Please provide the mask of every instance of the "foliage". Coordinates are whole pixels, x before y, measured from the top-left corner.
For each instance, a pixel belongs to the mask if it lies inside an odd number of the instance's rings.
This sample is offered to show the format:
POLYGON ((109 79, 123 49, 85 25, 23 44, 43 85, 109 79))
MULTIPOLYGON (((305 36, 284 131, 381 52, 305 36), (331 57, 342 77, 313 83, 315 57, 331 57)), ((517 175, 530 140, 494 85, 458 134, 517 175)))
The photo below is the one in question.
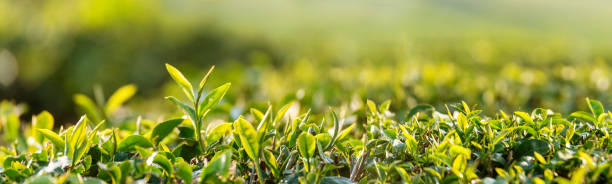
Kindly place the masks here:
MULTIPOLYGON (((184 118, 170 119, 148 126, 138 121, 136 130, 106 127, 104 120, 92 122, 89 112, 72 126, 55 129, 53 116, 45 111, 33 117, 27 128, 21 127, 19 117, 25 109, 6 100, 0 104, 0 123, 5 144, 0 147, 0 182, 5 183, 265 183, 399 183, 492 183, 607 183, 611 181, 610 138, 612 115, 598 100, 585 99, 589 111, 580 111, 564 116, 549 109, 537 108, 530 112, 517 111, 510 114, 500 111, 494 116, 484 116, 482 111, 464 102, 448 106, 441 110, 429 105, 417 105, 405 115, 390 111, 393 105, 390 100, 378 104, 368 99, 360 106, 331 108, 328 113, 314 113, 310 110, 302 110, 291 102, 277 109, 270 104, 264 112, 255 108, 231 121, 216 118, 215 123, 206 121, 205 116, 221 102, 229 87, 229 83, 207 91, 204 86, 213 69, 211 68, 196 89, 175 67, 167 64, 167 70, 186 95, 186 102, 170 96, 166 98, 184 111, 184 118)), ((111 97, 103 113, 112 113, 132 93, 116 92, 123 95, 111 97)))

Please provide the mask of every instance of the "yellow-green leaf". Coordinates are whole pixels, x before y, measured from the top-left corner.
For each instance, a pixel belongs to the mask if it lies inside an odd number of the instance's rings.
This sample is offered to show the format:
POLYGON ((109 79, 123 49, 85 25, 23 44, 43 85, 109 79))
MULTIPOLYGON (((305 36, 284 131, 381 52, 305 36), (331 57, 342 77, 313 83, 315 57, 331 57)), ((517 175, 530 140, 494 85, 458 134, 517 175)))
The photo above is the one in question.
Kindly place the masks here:
POLYGON ((534 152, 534 155, 538 162, 540 162, 542 164, 546 164, 546 161, 542 155, 537 152, 534 152))
POLYGON ((32 123, 32 137, 34 137, 35 138, 37 142, 42 143, 43 139, 43 135, 40 135, 38 131, 35 130, 40 129, 45 129, 52 130, 54 125, 54 119, 52 115, 48 112, 44 111, 34 117, 32 123))
POLYGON ((75 94, 73 98, 74 102, 82 109, 89 119, 90 119, 94 122, 99 122, 102 120, 101 116, 102 118, 101 112, 95 102, 88 97, 82 94, 75 94))
POLYGON ((37 129, 38 132, 43 136, 52 142, 58 150, 63 150, 64 148, 65 143, 64 141, 59 135, 52 131, 47 129, 37 129))
POLYGON ((198 114, 202 115, 203 113, 219 103, 226 93, 231 85, 231 83, 225 83, 225 84, 211 91, 208 95, 204 97, 203 101, 200 104, 198 108, 198 114))
POLYGON ((202 93, 204 86, 206 83, 209 77, 213 70, 214 70, 215 66, 213 65, 209 70, 206 75, 202 79, 199 85, 198 91, 198 95, 202 95, 199 93, 202 93))
POLYGON ((518 116, 529 125, 533 125, 534 124, 533 120, 530 116, 530 115, 524 112, 517 111, 513 113, 518 116))
POLYGON ((292 102, 288 104, 287 104, 280 109, 276 115, 273 122, 277 122, 284 116, 288 109, 292 106, 293 102, 292 102))
POLYGON ((135 146, 137 146, 145 148, 153 147, 153 145, 149 140, 144 137, 140 135, 130 135, 119 143, 117 147, 117 150, 120 151, 128 151, 134 149, 135 146))
POLYGON ((302 132, 304 133, 300 134, 297 140, 298 151, 299 151, 301 156, 305 158, 311 158, 314 154, 316 146, 315 143, 316 140, 314 136, 306 132, 302 132))
POLYGON ((137 87, 135 85, 131 84, 130 85, 126 85, 121 87, 114 92, 110 97, 106 104, 105 109, 105 113, 108 115, 112 114, 119 107, 126 101, 132 97, 136 92, 137 91, 137 87))
POLYGON ((166 64, 166 68, 170 75, 173 79, 182 89, 188 98, 192 101, 194 100, 193 88, 191 84, 183 75, 180 71, 171 65, 170 64, 166 64))
POLYGON ((235 121, 234 122, 234 133, 238 134, 240 138, 240 142, 242 146, 245 150, 247 154, 253 161, 257 161, 259 157, 259 152, 260 148, 259 141, 258 143, 259 138, 257 133, 253 127, 249 122, 245 120, 241 117, 240 117, 235 121))

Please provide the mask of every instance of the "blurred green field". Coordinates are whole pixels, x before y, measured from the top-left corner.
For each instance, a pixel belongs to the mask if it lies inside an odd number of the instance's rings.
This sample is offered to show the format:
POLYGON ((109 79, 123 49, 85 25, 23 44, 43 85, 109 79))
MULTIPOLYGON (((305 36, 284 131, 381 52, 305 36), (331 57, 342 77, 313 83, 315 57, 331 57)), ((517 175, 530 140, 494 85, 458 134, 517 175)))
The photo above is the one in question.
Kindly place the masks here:
POLYGON ((587 96, 611 105, 612 97, 609 93, 612 38, 612 11, 607 11, 610 3, 602 2, 505 1, 495 2, 455 1, 412 2, 394 1, 313 1, 305 2, 265 1, 261 2, 217 1, 73 0, 24 1, 0 0, 0 99, 10 99, 28 104, 31 114, 47 109, 63 122, 76 120, 80 112, 71 101, 76 92, 94 96, 94 86, 100 86, 105 97, 124 84, 135 84, 138 88, 137 96, 128 102, 127 115, 145 114, 156 118, 172 109, 161 97, 178 92, 164 72, 163 63, 170 63, 184 70, 190 79, 199 78, 212 64, 217 66, 217 77, 211 83, 232 82, 233 86, 226 101, 239 114, 251 106, 264 106, 269 101, 275 104, 283 104, 294 99, 318 112, 323 112, 330 105, 341 105, 352 99, 394 100, 393 109, 403 112, 417 104, 426 103, 439 107, 464 100, 494 114, 496 109, 513 110, 544 107, 565 113, 586 107, 581 102, 587 96))

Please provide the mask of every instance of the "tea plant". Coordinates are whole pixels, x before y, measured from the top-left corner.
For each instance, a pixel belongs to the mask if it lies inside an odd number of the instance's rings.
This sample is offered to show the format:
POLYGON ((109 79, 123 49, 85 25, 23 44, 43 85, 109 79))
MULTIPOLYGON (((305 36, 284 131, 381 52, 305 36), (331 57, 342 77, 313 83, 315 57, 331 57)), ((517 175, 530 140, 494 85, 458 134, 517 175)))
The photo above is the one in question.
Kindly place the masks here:
POLYGON ((33 116, 30 124, 20 123, 20 115, 27 109, 6 100, 0 103, 0 126, 4 143, 0 148, 0 183, 262 183, 539 183, 608 183, 612 178, 610 152, 612 146, 609 134, 612 115, 598 100, 585 99, 590 112, 580 111, 564 116, 549 109, 537 108, 530 112, 518 111, 510 114, 500 111, 494 116, 482 116, 482 111, 468 105, 464 102, 447 106, 441 110, 429 105, 418 105, 405 114, 391 112, 391 100, 378 104, 370 100, 354 108, 338 107, 326 113, 316 113, 300 110, 299 104, 289 103, 277 109, 270 104, 264 112, 255 108, 231 121, 206 119, 208 113, 221 103, 231 84, 227 83, 208 91, 204 87, 214 68, 209 70, 196 88, 173 66, 166 65, 167 70, 186 96, 184 102, 172 96, 166 98, 182 110, 186 118, 170 119, 157 123, 146 119, 138 121, 136 131, 119 128, 107 128, 105 119, 136 90, 121 87, 105 105, 97 104, 85 97, 79 96, 76 103, 87 104, 90 110, 72 126, 56 128, 53 116, 48 111, 33 116))

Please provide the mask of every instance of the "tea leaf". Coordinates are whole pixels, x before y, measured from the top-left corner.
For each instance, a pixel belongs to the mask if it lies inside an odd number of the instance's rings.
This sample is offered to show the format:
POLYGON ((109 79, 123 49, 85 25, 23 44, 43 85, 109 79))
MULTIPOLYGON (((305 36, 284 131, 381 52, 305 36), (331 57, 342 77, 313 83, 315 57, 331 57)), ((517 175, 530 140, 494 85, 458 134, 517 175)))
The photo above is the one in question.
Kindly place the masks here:
POLYGON ((259 139, 257 133, 253 127, 249 122, 245 120, 241 117, 234 121, 233 127, 234 125, 234 132, 238 134, 239 135, 241 144, 245 150, 247 154, 253 161, 257 161, 259 158, 259 154, 260 146, 258 141, 259 139))
POLYGON ((533 125, 534 124, 533 120, 530 116, 530 115, 524 112, 516 111, 518 112, 514 112, 514 114, 518 116, 529 125, 533 125))
POLYGON ((304 133, 300 134, 297 140, 297 145, 301 156, 305 158, 312 158, 314 155, 315 149, 316 147, 315 142, 316 140, 314 136, 306 132, 302 132, 304 133))
POLYGON ((36 142, 42 143, 44 135, 39 135, 37 130, 40 129, 46 129, 50 130, 53 129, 54 123, 54 119, 52 115, 48 112, 44 111, 34 117, 32 121, 32 137, 33 137, 38 141, 36 142))
POLYGON ((182 89, 188 98, 192 101, 194 100, 193 88, 191 84, 183 75, 180 71, 171 65, 167 64, 166 63, 166 68, 168 72, 173 79, 182 89))
POLYGON ((232 152, 228 150, 229 151, 225 151, 217 153, 212 159, 208 165, 207 165, 202 174, 202 181, 206 181, 209 177, 218 175, 222 177, 227 177, 231 162, 232 162, 231 158, 232 152))
POLYGON ((151 134, 151 139, 153 143, 157 144, 159 143, 174 130, 174 128, 183 122, 183 119, 173 119, 157 124, 159 125, 156 125, 151 134))
POLYGON ((335 176, 327 176, 321 179, 321 184, 355 184, 355 182, 354 182, 348 178, 335 176))
POLYGON ((136 92, 138 88, 134 85, 125 85, 116 90, 110 97, 106 104, 105 109, 105 113, 108 115, 112 114, 114 111, 126 101, 132 97, 136 92))
POLYGON ((199 114, 203 114, 206 110, 208 110, 213 106, 218 104, 227 92, 229 88, 231 85, 231 83, 227 83, 210 92, 206 97, 204 97, 202 102, 199 106, 198 108, 199 114))
POLYGON ((206 83, 209 77, 213 70, 214 70, 215 66, 213 65, 202 79, 200 83, 199 82, 198 95, 202 95, 201 94, 203 90, 204 86, 206 83))
POLYGON ((583 111, 576 111, 578 112, 571 113, 568 118, 570 118, 581 119, 589 122, 596 123, 597 121, 593 115, 583 111))
POLYGON ((96 104, 88 97, 82 94, 75 94, 73 98, 75 103, 84 111, 88 118, 89 118, 94 122, 98 122, 102 121, 102 117, 101 112, 96 104))
POLYGON ((50 130, 44 129, 37 129, 38 132, 43 136, 51 141, 55 146, 58 150, 63 150, 65 144, 63 139, 58 135, 54 132, 50 130))
POLYGON ((168 173, 173 173, 174 169, 173 171, 172 163, 163 155, 158 152, 154 152, 152 155, 147 158, 146 162, 148 166, 152 166, 153 164, 154 163, 158 165, 162 168, 168 173))
POLYGON ((433 111, 435 108, 433 106, 426 104, 419 104, 411 109, 408 114, 406 118, 406 120, 411 120, 413 116, 417 114, 418 112, 429 111, 433 111))
POLYGON ((176 171, 177 175, 181 177, 185 183, 192 183, 192 169, 187 162, 186 162, 181 158, 179 157, 176 162, 177 169, 176 171))
POLYGON ((129 151, 133 149, 134 149, 135 146, 137 146, 145 148, 153 147, 153 145, 149 140, 144 137, 140 135, 130 135, 119 143, 117 147, 117 150, 120 151, 129 151))
POLYGON ((598 117, 602 114, 604 113, 604 109, 602 104, 601 102, 596 100, 592 100, 588 98, 586 98, 587 103, 589 107, 589 108, 593 114, 594 117, 598 117))
POLYGON ((165 98, 169 100, 182 109, 186 115, 187 114, 190 118, 194 124, 195 124, 197 119, 196 117, 196 113, 194 109, 188 105, 175 98, 175 97, 170 96, 165 98))
POLYGON ((280 109, 276 115, 273 122, 277 122, 284 116, 287 111, 293 104, 294 103, 291 103, 287 104, 280 109))

